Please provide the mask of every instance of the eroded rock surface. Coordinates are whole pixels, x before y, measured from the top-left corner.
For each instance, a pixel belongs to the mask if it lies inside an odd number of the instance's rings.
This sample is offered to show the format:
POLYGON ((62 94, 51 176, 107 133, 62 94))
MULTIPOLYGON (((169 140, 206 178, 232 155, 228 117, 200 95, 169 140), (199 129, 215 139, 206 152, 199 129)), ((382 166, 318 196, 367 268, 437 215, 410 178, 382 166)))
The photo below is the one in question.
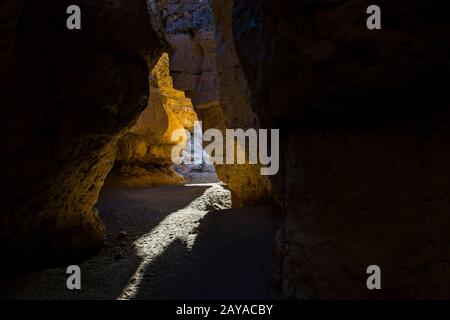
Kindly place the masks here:
POLYGON ((450 151, 448 142, 450 118, 448 114, 450 67, 449 25, 443 0, 438 5, 417 1, 377 1, 382 10, 382 31, 369 31, 365 26, 368 1, 306 1, 288 0, 272 1, 234 0, 233 29, 236 46, 250 86, 255 109, 263 126, 281 128, 283 154, 281 174, 272 179, 274 193, 284 207, 284 226, 278 236, 282 289, 288 298, 450 298, 449 279, 449 198, 450 190, 448 166, 450 151), (366 287, 366 268, 374 263, 382 269, 382 290, 369 291, 366 287))
POLYGON ((0 57, 0 112, 1 148, 0 258, 3 268, 28 269, 77 262, 97 252, 103 243, 104 228, 93 206, 104 180, 114 161, 116 142, 146 106, 148 98, 148 74, 160 55, 160 41, 152 29, 144 0, 108 1, 25 1, 14 0, 0 3, 0 30, 1 34, 0 57), (82 7, 82 31, 69 31, 66 26, 66 8, 74 3, 82 7))
POLYGON ((214 27, 212 23, 212 15, 209 1, 179 0, 147 0, 148 7, 151 14, 154 27, 170 47, 170 68, 175 88, 182 90, 191 98, 195 107, 211 104, 217 104, 219 100, 215 54, 215 48, 214 27))
POLYGON ((181 184, 185 182, 184 178, 173 170, 171 156, 172 150, 178 141, 172 141, 172 135, 175 130, 182 129, 192 131, 197 117, 190 99, 185 96, 184 92, 174 89, 169 70, 169 56, 164 52, 150 75, 150 97, 147 108, 143 111, 136 123, 124 137, 119 141, 114 168, 107 180, 107 185, 117 187, 141 187, 159 185, 181 184))
MULTIPOLYGON (((231 1, 157 0, 148 0, 148 6, 153 18, 154 26, 162 38, 166 40, 170 48, 171 58, 170 68, 174 81, 174 85, 177 89, 185 91, 192 100, 199 118, 203 123, 203 129, 216 128, 224 132, 228 128, 241 128, 245 130, 258 127, 258 122, 249 102, 249 94, 248 87, 235 51, 231 29, 231 1), (213 9, 216 16, 216 22, 213 17, 213 9), (223 27, 216 29, 216 23, 223 27)), ((218 177, 227 184, 232 192, 234 205, 238 206, 251 203, 255 203, 267 199, 270 188, 269 180, 265 177, 260 175, 260 167, 256 165, 227 165, 215 165, 218 177)))

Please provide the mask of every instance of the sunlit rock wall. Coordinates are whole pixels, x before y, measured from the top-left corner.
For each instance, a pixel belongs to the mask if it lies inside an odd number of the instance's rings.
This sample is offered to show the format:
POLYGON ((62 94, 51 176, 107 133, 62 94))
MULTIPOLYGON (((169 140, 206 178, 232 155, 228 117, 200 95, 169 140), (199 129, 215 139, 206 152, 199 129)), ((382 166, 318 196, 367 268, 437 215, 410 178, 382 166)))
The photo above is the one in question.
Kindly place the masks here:
POLYGON ((81 0, 73 1, 59 0, 27 1, 12 0, 0 3, 0 130, 2 155, 0 163, 0 259, 2 268, 28 269, 77 262, 97 252, 103 243, 104 229, 96 211, 93 207, 104 179, 114 162, 116 142, 145 108, 148 100, 148 74, 161 54, 159 38, 152 30, 144 0, 94 1, 81 0), (82 31, 69 31, 66 26, 66 8, 77 3, 82 9, 82 31))
MULTIPOLYGON (((199 118, 203 123, 203 129, 216 128, 224 132, 228 128, 240 128, 245 129, 258 127, 256 116, 251 109, 249 101, 248 87, 239 65, 239 60, 235 52, 231 31, 231 9, 229 1, 213 3, 208 0, 203 1, 187 0, 147 0, 148 6, 153 18, 154 26, 162 38, 168 43, 171 58, 170 65, 171 74, 176 88, 184 91, 191 98, 199 118), (218 23, 222 24, 226 27, 223 33, 217 33, 213 15, 213 6, 217 12, 223 11, 224 15, 217 15, 220 19, 218 23)), ((216 171, 220 179, 228 185, 232 192, 234 205, 238 206, 265 200, 270 189, 269 180, 261 175, 259 165, 216 165, 216 171)))
POLYGON ((205 107, 210 104, 218 105, 219 97, 215 56, 214 28, 211 20, 212 16, 209 1, 181 0, 147 0, 149 11, 152 16, 154 28, 167 43, 170 49, 170 68, 175 88, 182 90, 191 98, 195 107, 205 107))
POLYGON ((172 135, 175 130, 182 129, 192 131, 197 117, 190 99, 186 97, 184 92, 174 89, 169 70, 169 60, 168 55, 164 53, 150 75, 150 97, 147 108, 143 111, 136 123, 126 135, 119 141, 115 165, 107 180, 107 186, 114 187, 142 187, 160 185, 181 184, 185 182, 184 178, 175 172, 172 168, 171 153, 178 141, 172 141, 172 135))

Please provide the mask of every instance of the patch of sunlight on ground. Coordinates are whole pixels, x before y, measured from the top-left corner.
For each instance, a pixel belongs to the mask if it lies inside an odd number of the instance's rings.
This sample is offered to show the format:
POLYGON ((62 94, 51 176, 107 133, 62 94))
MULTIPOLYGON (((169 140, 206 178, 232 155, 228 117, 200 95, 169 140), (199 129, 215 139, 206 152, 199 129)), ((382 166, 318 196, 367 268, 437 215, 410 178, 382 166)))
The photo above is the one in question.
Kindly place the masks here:
POLYGON ((186 187, 200 186, 209 186, 201 196, 195 199, 185 207, 170 214, 164 219, 150 232, 137 239, 134 243, 138 256, 143 260, 132 277, 137 280, 127 285, 118 297, 119 300, 129 299, 133 299, 138 292, 140 284, 147 268, 153 261, 164 253, 165 249, 169 247, 174 241, 179 241, 183 242, 188 250, 191 250, 197 237, 196 229, 205 215, 211 210, 218 210, 231 208, 231 195, 229 190, 224 189, 222 185, 217 183, 210 184, 187 184, 186 187))

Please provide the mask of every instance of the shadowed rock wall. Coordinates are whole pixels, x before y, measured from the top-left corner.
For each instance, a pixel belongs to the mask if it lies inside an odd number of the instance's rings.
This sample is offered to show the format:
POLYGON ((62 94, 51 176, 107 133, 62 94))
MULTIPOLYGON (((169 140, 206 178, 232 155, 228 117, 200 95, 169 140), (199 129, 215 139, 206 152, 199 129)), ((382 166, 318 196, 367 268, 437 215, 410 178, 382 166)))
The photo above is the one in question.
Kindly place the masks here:
POLYGON ((105 177, 114 162, 116 142, 132 124, 148 103, 148 73, 161 54, 159 38, 152 30, 144 0, 111 1, 84 1, 46 0, 42 1, 12 0, 0 3, 0 71, 0 131, 2 156, 0 162, 1 177, 0 182, 0 258, 3 267, 31 268, 79 261, 96 252, 103 244, 104 228, 93 207, 105 177), (73 4, 80 5, 82 12, 82 31, 69 31, 66 27, 66 8, 73 4))
POLYGON ((282 172, 272 180, 274 193, 284 207, 284 226, 278 235, 278 250, 280 267, 280 283, 287 298, 449 298, 450 188, 449 104, 450 58, 448 4, 443 1, 377 1, 382 10, 382 30, 371 31, 366 28, 366 8, 373 3, 360 0, 336 1, 304 1, 290 0, 270 1, 234 0, 233 29, 237 49, 251 89, 253 105, 263 126, 280 128, 283 142, 282 172), (382 290, 369 291, 366 287, 366 267, 373 264, 380 266, 382 271, 382 290))

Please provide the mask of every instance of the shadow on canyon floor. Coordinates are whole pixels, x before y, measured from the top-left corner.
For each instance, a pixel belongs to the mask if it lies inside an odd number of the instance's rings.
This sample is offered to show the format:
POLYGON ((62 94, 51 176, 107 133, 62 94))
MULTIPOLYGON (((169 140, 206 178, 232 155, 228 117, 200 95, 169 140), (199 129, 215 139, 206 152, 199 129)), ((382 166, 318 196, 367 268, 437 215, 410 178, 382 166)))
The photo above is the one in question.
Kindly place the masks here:
POLYGON ((211 211, 206 214, 198 229, 198 236, 192 248, 188 249, 180 240, 175 241, 165 250, 163 255, 152 261, 147 267, 140 284, 140 289, 135 297, 139 299, 265 299, 276 298, 277 294, 270 286, 270 277, 274 267, 273 238, 278 225, 276 216, 269 207, 246 207, 248 208, 211 211), (160 269, 167 270, 163 274, 159 274, 160 269))
POLYGON ((270 287, 270 280, 275 261, 273 238, 279 225, 279 216, 271 206, 257 206, 238 209, 222 209, 229 206, 229 192, 217 184, 186 186, 168 186, 129 190, 106 190, 97 204, 108 231, 104 249, 97 256, 80 265, 82 272, 82 289, 73 291, 67 289, 65 268, 44 270, 2 279, 0 286, 0 299, 265 299, 278 297, 278 292, 270 287))

